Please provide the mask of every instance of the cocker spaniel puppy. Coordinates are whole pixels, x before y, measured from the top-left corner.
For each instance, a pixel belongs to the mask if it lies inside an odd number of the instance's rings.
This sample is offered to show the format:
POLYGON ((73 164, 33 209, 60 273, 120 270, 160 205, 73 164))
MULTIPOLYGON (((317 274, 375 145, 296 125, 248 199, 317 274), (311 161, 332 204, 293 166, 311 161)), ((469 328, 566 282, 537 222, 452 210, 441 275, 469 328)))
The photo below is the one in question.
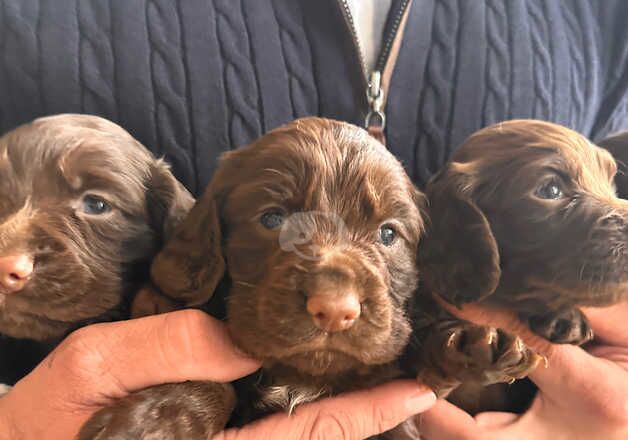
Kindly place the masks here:
MULTIPOLYGON (((96 414, 82 430, 81 438, 139 438, 152 435, 161 438, 206 438, 223 429, 229 418, 232 424, 244 423, 274 411, 291 411, 296 405, 322 397, 381 383, 404 374, 416 375, 416 367, 403 374, 397 362, 407 346, 412 327, 408 311, 418 283, 416 255, 424 224, 423 195, 415 189, 399 162, 365 131, 346 123, 317 118, 304 118, 274 130, 249 146, 225 155, 208 188, 151 266, 153 283, 167 296, 186 305, 202 305, 216 316, 225 317, 234 341, 244 352, 263 361, 262 371, 235 383, 235 395, 230 385, 195 382, 158 386, 141 391, 96 414), (226 312, 219 306, 226 301, 226 312)), ((503 348, 521 354, 496 366, 478 359, 478 369, 518 368, 533 355, 514 337, 515 347, 505 344, 503 348)))
POLYGON ((3 380, 14 381, 27 372, 38 359, 23 359, 35 344, 27 341, 38 341, 37 357, 42 357, 68 332, 87 323, 126 317, 126 307, 133 293, 148 276, 149 263, 175 225, 193 205, 193 198, 176 180, 165 163, 154 158, 145 148, 118 125, 95 116, 65 114, 42 118, 12 130, 0 139, 0 370, 3 380))
MULTIPOLYGON (((616 197, 613 181, 618 167, 608 152, 594 145, 581 135, 560 125, 533 120, 513 120, 488 127, 469 137, 455 152, 446 166, 429 184, 426 191, 429 200, 431 221, 427 238, 419 250, 419 264, 423 271, 425 290, 439 296, 456 305, 477 301, 515 311, 532 330, 552 342, 582 344, 594 336, 579 306, 604 306, 628 299, 628 202, 616 197)), ((432 333, 433 316, 425 313, 427 306, 417 307, 416 325, 432 333)), ((463 333, 463 323, 454 319, 451 323, 451 343, 455 345, 463 333)), ((425 339, 418 338, 419 346, 425 339)))

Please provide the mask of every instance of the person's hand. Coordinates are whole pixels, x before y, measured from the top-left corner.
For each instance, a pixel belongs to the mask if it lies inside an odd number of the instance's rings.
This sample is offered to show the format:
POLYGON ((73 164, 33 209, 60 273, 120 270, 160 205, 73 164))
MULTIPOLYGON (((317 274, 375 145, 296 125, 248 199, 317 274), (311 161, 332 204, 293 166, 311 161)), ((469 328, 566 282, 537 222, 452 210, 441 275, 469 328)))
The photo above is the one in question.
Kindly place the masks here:
POLYGON ((628 439, 628 302, 610 308, 585 310, 596 336, 597 344, 586 351, 579 347, 568 345, 554 345, 533 334, 512 315, 502 312, 498 312, 474 305, 465 306, 462 311, 450 310, 460 317, 476 322, 509 329, 523 338, 525 342, 547 358, 547 367, 541 366, 529 377, 539 386, 539 391, 529 410, 522 415, 496 412, 480 413, 474 418, 446 401, 440 401, 429 411, 420 416, 419 424, 422 437, 428 440, 505 439, 511 440, 522 439, 548 440, 573 439, 628 439))
MULTIPOLYGON (((23 379, 7 394, 0 398, 0 439, 38 439, 43 438, 72 439, 90 415, 113 401, 134 391, 156 384, 192 380, 230 381, 253 372, 259 367, 258 362, 243 355, 233 346, 224 324, 199 311, 188 310, 128 321, 93 325, 79 330, 71 335, 61 344, 31 373, 23 379)), ((229 430, 222 433, 223 438, 261 438, 272 435, 278 438, 338 438, 350 439, 367 437, 391 428, 432 405, 435 399, 434 394, 411 381, 399 381, 394 383, 301 406, 292 416, 277 414, 238 430, 229 430)))

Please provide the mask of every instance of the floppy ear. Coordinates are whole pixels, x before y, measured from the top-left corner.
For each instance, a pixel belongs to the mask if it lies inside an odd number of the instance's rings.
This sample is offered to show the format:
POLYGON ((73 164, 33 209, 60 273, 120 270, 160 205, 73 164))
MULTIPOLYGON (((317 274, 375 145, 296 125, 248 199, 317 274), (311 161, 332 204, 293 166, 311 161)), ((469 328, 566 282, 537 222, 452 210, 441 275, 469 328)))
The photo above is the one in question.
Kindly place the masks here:
POLYGON ((457 305, 480 300, 493 293, 497 286, 501 275, 498 247, 487 219, 480 209, 460 190, 461 186, 455 181, 461 176, 454 176, 445 170, 438 175, 427 187, 429 220, 426 237, 419 245, 418 256, 418 263, 423 282, 430 291, 438 294, 450 303, 457 305))
POLYGON ((245 147, 221 154, 219 165, 203 195, 196 202, 183 221, 176 226, 172 235, 151 265, 151 278, 156 287, 164 294, 179 304, 188 306, 203 304, 211 298, 217 286, 225 275, 226 265, 222 250, 223 240, 221 226, 220 206, 224 198, 231 188, 242 180, 243 160, 247 156, 248 148, 245 147))
POLYGON ((165 162, 159 159, 151 168, 150 173, 150 177, 147 186, 147 193, 146 200, 149 218, 152 227, 157 233, 161 237, 162 243, 167 241, 173 233, 175 226, 183 220, 194 204, 194 199, 184 186, 176 179, 165 162))
POLYGON ((617 163, 618 171, 615 178, 615 182, 617 189, 617 193, 620 198, 628 199, 628 131, 623 131, 608 137, 596 144, 609 151, 617 163))
POLYGON ((183 221, 177 225, 172 236, 158 255, 154 259, 151 268, 151 279, 161 291, 168 296, 187 305, 196 305, 204 303, 212 296, 217 285, 225 274, 225 262, 222 253, 221 233, 219 215, 211 184, 202 196, 196 203, 183 221))

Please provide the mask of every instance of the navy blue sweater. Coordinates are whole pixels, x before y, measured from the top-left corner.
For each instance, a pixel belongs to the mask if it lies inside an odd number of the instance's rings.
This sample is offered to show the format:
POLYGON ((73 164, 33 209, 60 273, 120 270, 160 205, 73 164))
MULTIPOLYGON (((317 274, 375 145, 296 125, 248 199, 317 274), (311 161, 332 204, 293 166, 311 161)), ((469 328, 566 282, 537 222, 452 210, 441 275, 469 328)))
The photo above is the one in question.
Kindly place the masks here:
MULTIPOLYGON (((4 131, 40 115, 63 112, 81 112, 101 115, 121 124, 156 153, 165 155, 182 181, 197 195, 208 183, 220 152, 245 144, 270 129, 299 116, 322 115, 361 124, 367 110, 362 74, 356 50, 337 0, 97 0, 1 0, 0 7, 0 129, 4 131)), ((472 132, 492 122, 511 118, 534 117, 562 123, 595 139, 619 128, 628 128, 628 2, 624 0, 414 0, 386 104, 388 148, 401 159, 414 180, 421 186, 444 162, 453 148, 472 132)))

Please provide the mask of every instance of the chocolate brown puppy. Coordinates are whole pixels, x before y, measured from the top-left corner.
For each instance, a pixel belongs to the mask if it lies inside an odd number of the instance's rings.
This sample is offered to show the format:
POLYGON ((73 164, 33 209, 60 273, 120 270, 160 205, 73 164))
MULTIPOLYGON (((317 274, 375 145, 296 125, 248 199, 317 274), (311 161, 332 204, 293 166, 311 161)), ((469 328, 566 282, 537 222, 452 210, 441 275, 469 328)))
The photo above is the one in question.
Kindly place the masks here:
POLYGON ((22 365, 22 347, 30 341, 42 342, 37 355, 42 355, 71 330, 90 322, 127 317, 125 309, 131 296, 148 275, 149 263, 175 225, 193 205, 193 198, 175 179, 164 162, 156 159, 128 133, 116 124, 94 116, 67 114, 42 118, 17 128, 0 138, 0 297, 1 371, 14 376, 19 366, 27 370, 34 365, 22 365), (10 346, 18 352, 8 352, 10 346))
MULTIPOLYGON (((150 388, 99 412, 84 428, 80 438, 141 438, 152 434, 161 438, 205 438, 222 429, 229 415, 233 424, 244 423, 273 411, 291 411, 296 405, 325 396, 378 384, 401 375, 398 360, 410 338, 411 322, 407 311, 418 284, 416 254, 424 223, 422 211, 424 197, 414 187, 398 161, 365 131, 349 124, 318 118, 305 118, 276 129, 246 148, 225 154, 207 190, 152 265, 153 283, 172 299, 190 305, 210 302, 209 311, 222 317, 211 305, 221 296, 226 297, 226 317, 232 338, 243 351, 263 361, 262 371, 235 384, 238 400, 228 388, 195 388, 194 382, 150 388)), ((516 347, 527 356, 529 351, 521 345, 516 347)), ((413 365, 408 374, 417 375, 413 365)), ((511 367, 508 362, 498 368, 511 367)))
MULTIPOLYGON (((628 299, 628 255, 625 244, 628 238, 628 203, 615 195, 613 183, 617 167, 611 155, 576 132, 556 124, 532 120, 514 120, 491 126, 474 134, 461 145, 444 169, 431 181, 426 190, 430 203, 431 223, 427 238, 419 250, 419 259, 423 269, 425 288, 456 305, 477 301, 513 310, 538 334, 555 343, 583 344, 594 336, 579 306, 607 306, 628 299)), ((427 323, 432 318, 422 315, 423 322, 427 323)))

